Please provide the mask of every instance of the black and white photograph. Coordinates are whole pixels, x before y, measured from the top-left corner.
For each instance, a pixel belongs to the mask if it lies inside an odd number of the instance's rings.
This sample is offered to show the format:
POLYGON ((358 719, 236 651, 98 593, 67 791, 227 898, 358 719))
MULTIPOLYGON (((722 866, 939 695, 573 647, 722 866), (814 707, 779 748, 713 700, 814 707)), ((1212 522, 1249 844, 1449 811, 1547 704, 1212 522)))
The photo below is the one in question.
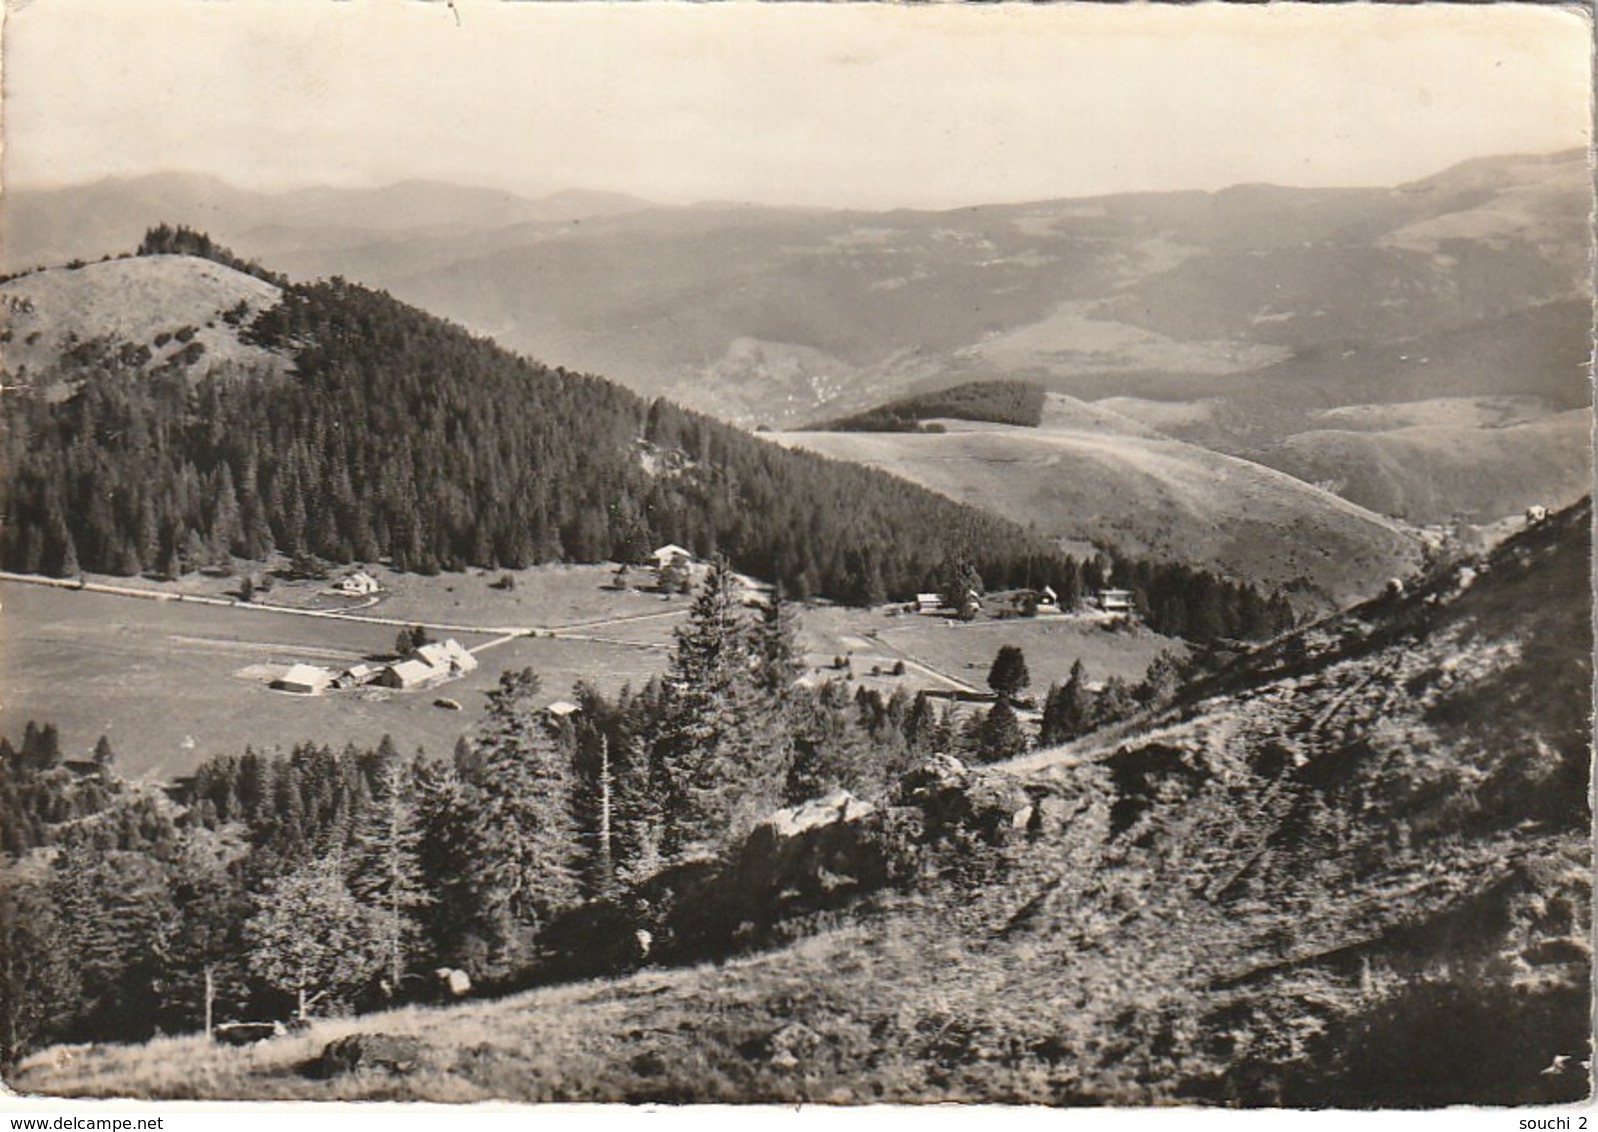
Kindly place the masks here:
POLYGON ((1154 1110, 1494 1110, 1505 1132, 1532 1109, 1564 1119, 1593 1099, 1593 13, 1591 5, 569 2, 546 0, 5 0, 0 225, 0 1108, 16 1113, 105 1112, 82 1103, 249 1102, 283 1120, 375 1100, 456 1117, 558 1106, 859 1106, 1154 1110))

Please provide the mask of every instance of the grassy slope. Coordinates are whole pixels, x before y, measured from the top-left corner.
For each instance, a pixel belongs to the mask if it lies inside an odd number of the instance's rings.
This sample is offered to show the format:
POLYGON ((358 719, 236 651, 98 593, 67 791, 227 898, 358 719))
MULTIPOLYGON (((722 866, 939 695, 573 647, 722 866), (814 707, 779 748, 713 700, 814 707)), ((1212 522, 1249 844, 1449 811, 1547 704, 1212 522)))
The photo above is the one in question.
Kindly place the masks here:
POLYGON ((1390 575, 1406 573, 1417 557, 1414 541, 1389 521, 1284 474, 1159 435, 1105 411, 1055 395, 1038 429, 983 428, 952 421, 940 435, 828 433, 782 434, 780 441, 882 468, 1055 537, 1107 541, 1126 551, 1210 566, 1232 576, 1278 587, 1301 577, 1339 602, 1369 593, 1390 575))
POLYGON ((226 361, 281 368, 284 360, 269 351, 240 342, 235 329, 222 321, 221 315, 241 301, 256 313, 278 302, 279 289, 261 280, 208 260, 184 256, 151 256, 92 263, 77 269, 49 268, 0 284, 0 303, 31 303, 32 309, 6 309, 4 324, 13 334, 4 351, 6 372, 38 375, 54 363, 69 343, 108 336, 118 342, 149 347, 156 365, 185 346, 175 339, 157 348, 154 338, 188 327, 195 330, 194 340, 206 347, 199 368, 226 361))
POLYGON ((1590 508, 1510 542, 1463 589, 1453 572, 1411 596, 1364 607, 1256 652, 1152 731, 1025 772, 1047 790, 1041 827, 958 874, 924 878, 918 896, 881 898, 870 913, 778 951, 690 969, 649 971, 440 1010, 414 1010, 318 1024, 309 1035, 243 1052, 175 1038, 141 1047, 45 1050, 23 1064, 12 1084, 26 1092, 87 1096, 572 1100, 963 1101, 1150 1104, 1183 1100, 1296 1107, 1554 1103, 1586 1096, 1586 1077, 1558 1070, 1555 1058, 1580 1058, 1590 1030, 1591 851, 1584 794, 1592 669, 1588 618, 1570 616, 1590 577, 1590 508), (419 1034, 431 1050, 419 1074, 311 1080, 300 1069, 328 1039, 356 1030, 419 1034))

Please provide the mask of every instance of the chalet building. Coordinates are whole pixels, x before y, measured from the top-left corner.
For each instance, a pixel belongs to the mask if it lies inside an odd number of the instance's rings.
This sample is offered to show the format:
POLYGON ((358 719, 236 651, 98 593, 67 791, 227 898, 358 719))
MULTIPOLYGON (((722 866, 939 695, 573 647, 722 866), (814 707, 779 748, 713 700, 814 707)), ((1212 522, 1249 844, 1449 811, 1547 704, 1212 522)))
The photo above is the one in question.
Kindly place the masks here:
POLYGON ((1040 610, 1054 611, 1058 609, 1058 593, 1050 586, 1046 585, 1036 592, 1037 605, 1040 610))
POLYGON ((674 544, 668 544, 655 550, 649 557, 654 563, 657 571, 664 570, 674 565, 686 565, 692 562, 693 556, 691 552, 685 548, 674 544))
POLYGON ((916 598, 916 612, 924 614, 935 613, 943 609, 943 596, 938 593, 917 593, 916 598))
POLYGON ((401 689, 412 689, 424 687, 447 676, 447 670, 441 671, 421 659, 408 659, 386 666, 376 682, 386 687, 401 689))
POLYGON ((272 682, 272 687, 278 690, 307 695, 317 695, 326 691, 334 682, 334 674, 326 668, 301 663, 294 665, 280 678, 272 682))
POLYGON ((419 659, 449 675, 461 675, 475 670, 478 666, 477 658, 452 638, 441 642, 432 643, 419 647, 414 654, 414 658, 419 659))
POLYGON ((579 705, 566 700, 558 700, 548 705, 544 710, 547 716, 554 720, 562 720, 568 718, 580 710, 579 705))
POLYGON ((374 595, 380 591, 381 587, 375 578, 363 571, 357 571, 339 579, 332 588, 338 593, 350 596, 363 596, 374 595))
POLYGON ((360 663, 350 667, 340 674, 334 681, 334 686, 341 689, 364 686, 373 683, 381 675, 382 669, 378 666, 366 663, 360 663))
POLYGON ((1101 589, 1094 593, 1094 604, 1101 612, 1118 615, 1132 615, 1136 612, 1134 598, 1132 592, 1124 589, 1101 589))
POLYGON ((425 687, 458 677, 477 669, 479 661, 454 639, 423 645, 405 659, 387 666, 375 681, 389 688, 412 689, 425 687))

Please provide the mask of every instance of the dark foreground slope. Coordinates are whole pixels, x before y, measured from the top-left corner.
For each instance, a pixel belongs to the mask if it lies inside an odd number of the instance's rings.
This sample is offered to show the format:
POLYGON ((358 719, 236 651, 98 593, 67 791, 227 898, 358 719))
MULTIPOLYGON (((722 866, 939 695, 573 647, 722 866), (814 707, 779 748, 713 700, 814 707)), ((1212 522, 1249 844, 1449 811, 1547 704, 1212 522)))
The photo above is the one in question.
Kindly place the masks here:
POLYGON ((119 1049, 47 1049, 22 1064, 12 1084, 48 1094, 211 1097, 730 1101, 966 1101, 1339 1107, 1554 1103, 1589 1093, 1591 862, 1587 784, 1591 694, 1590 505, 1519 534, 1482 563, 1442 573, 1414 593, 1365 606, 1248 656, 1143 731, 1038 755, 1003 770, 972 771, 937 759, 864 817, 840 808, 830 824, 778 821, 661 912, 656 957, 723 961, 555 987, 447 1009, 416 1009, 319 1024, 308 1034, 252 1051, 218 1050, 190 1037, 119 1049), (326 1043, 353 1030, 417 1036, 414 1073, 315 1076, 310 1063, 326 1043))

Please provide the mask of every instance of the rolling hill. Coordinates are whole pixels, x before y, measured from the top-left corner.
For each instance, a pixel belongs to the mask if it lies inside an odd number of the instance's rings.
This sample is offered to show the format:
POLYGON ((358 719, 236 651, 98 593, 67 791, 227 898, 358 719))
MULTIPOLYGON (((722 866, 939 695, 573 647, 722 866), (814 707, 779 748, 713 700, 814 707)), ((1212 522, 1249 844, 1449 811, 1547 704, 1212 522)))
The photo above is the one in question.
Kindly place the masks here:
POLYGON ((338 251, 426 234, 446 238, 513 225, 541 222, 562 222, 649 207, 647 202, 620 194, 574 191, 534 200, 503 191, 417 180, 370 189, 321 187, 274 193, 243 190, 204 174, 167 173, 133 178, 115 178, 61 189, 7 192, 3 265, 10 271, 119 253, 136 246, 146 230, 160 223, 181 223, 207 231, 250 255, 273 259, 312 248, 338 251))
POLYGON ((1419 561, 1419 540, 1391 521, 1273 469, 1175 440, 1106 410, 1051 393, 1038 428, 1029 428, 946 420, 943 433, 796 432, 770 435, 778 442, 877 467, 1026 525, 1044 536, 1073 543, 1103 542, 1162 560, 1197 561, 1228 576, 1296 592, 1316 605, 1340 604, 1375 591, 1388 577, 1406 575, 1419 561))
POLYGON ((1480 158, 1405 186, 1341 189, 1246 185, 1211 193, 1179 192, 980 206, 935 212, 822 210, 713 204, 674 208, 607 194, 571 193, 535 202, 497 191, 413 182, 378 190, 318 189, 270 196, 183 174, 6 195, 7 263, 125 251, 155 221, 199 224, 241 252, 296 277, 342 276, 379 287, 525 354, 594 373, 738 424, 790 428, 964 383, 1021 381, 1094 402, 1178 439, 1304 477, 1365 507, 1420 521, 1490 518, 1587 491, 1590 465, 1572 450, 1577 427, 1554 415, 1591 406, 1590 177, 1585 153, 1480 158), (1509 430, 1351 437, 1319 414, 1352 406, 1505 396, 1539 398, 1547 423, 1509 430))
MULTIPOLYGON (((1412 423, 1384 429, 1323 428, 1297 433, 1261 455, 1260 460, 1375 511, 1419 523, 1440 523, 1456 519, 1483 524, 1537 505, 1556 509, 1570 504, 1590 487, 1592 472, 1592 411, 1579 408, 1498 425, 1474 423, 1425 423, 1429 417, 1459 417, 1458 407, 1478 406, 1478 399, 1379 408, 1413 408, 1412 423)), ((1328 426, 1367 406, 1352 406, 1325 414, 1328 426)))

